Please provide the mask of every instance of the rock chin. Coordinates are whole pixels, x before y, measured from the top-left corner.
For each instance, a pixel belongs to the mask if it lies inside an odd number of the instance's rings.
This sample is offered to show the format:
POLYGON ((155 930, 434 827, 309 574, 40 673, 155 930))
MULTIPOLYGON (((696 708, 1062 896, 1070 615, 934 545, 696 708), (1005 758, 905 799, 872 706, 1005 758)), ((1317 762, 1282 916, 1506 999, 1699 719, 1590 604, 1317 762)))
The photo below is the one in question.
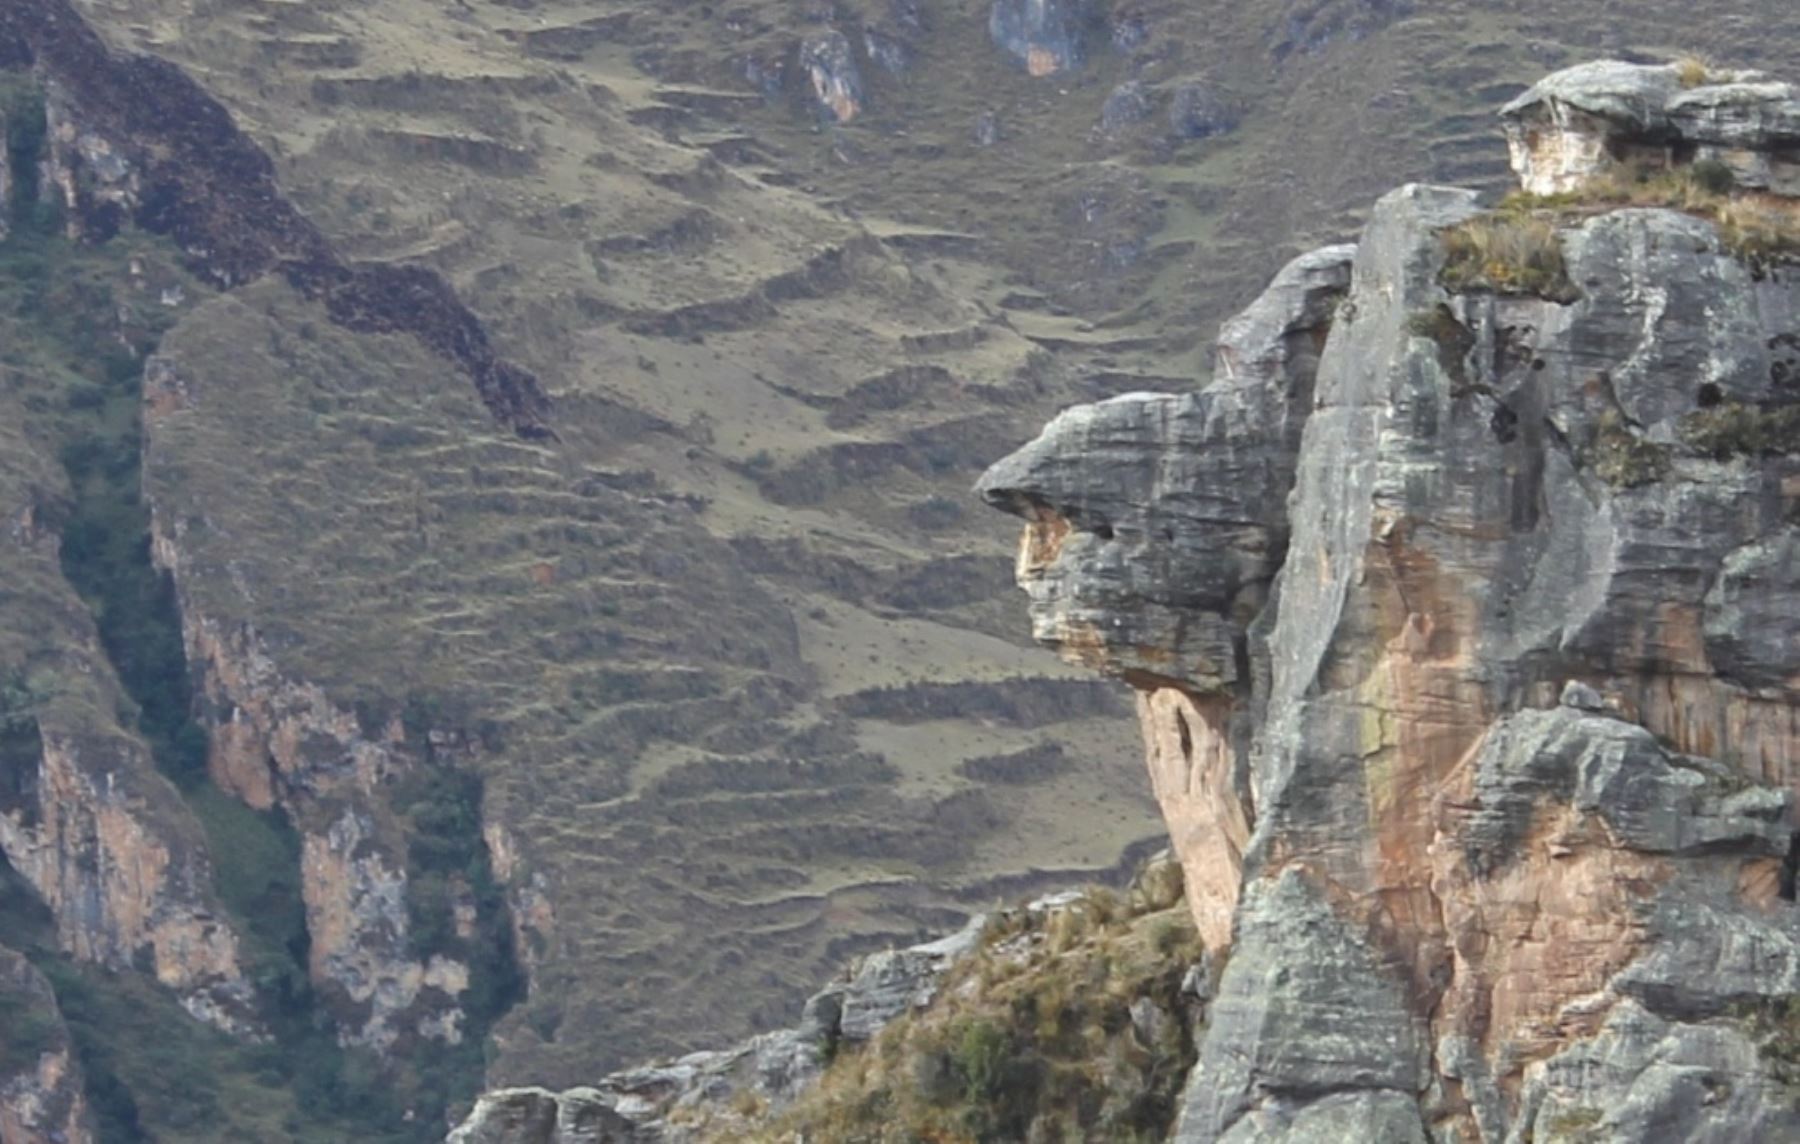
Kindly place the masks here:
MULTIPOLYGON (((1800 582, 1788 557, 1800 535, 1800 459, 1793 442, 1752 436, 1724 445, 1703 433, 1723 408, 1786 424, 1800 406, 1788 353, 1800 332, 1800 285, 1736 256, 1709 222, 1671 210, 1578 211, 1551 219, 1572 290, 1551 297, 1451 289, 1443 234, 1481 213, 1469 191, 1408 185, 1379 201, 1358 243, 1297 259, 1220 337, 1213 381, 1190 395, 1137 394, 1067 411, 979 482, 984 499, 1026 520, 1017 571, 1041 642, 1135 687, 1153 783, 1188 878, 1190 906, 1210 948, 1230 948, 1176 1137, 1182 1141, 1534 1139, 1583 1125, 1610 1139, 1788 1138, 1800 1119, 1759 1048, 1793 1032, 1758 1013, 1783 1012, 1800 972, 1800 912, 1792 905, 1793 790, 1800 781, 1800 582), (1617 451, 1656 462, 1622 469, 1617 451)), ((1515 161, 1528 190, 1567 191, 1646 138, 1660 138, 1672 165, 1715 156, 1749 189, 1784 190, 1788 89, 1736 74, 1684 89, 1677 70, 1607 64, 1553 76, 1506 108, 1515 161)))

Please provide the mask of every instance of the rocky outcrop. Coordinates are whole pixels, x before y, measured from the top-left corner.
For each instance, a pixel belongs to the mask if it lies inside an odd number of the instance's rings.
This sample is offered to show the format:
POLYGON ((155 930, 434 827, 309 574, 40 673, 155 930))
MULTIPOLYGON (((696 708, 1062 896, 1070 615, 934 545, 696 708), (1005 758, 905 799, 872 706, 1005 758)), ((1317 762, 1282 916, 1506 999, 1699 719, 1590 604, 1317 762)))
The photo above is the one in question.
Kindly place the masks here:
POLYGON ((0 803, 0 852, 52 911, 60 946, 77 959, 118 970, 141 968, 176 993, 193 1016, 234 1034, 253 1035, 258 1029, 252 990, 242 973, 236 935, 213 905, 211 861, 179 796, 153 769, 140 745, 59 725, 53 713, 41 718, 43 747, 36 773, 28 778, 33 798, 9 805, 0 803))
MULTIPOLYGON (((1041 641, 1136 688, 1154 784, 1189 876, 1190 903, 1207 942, 1232 944, 1177 1134, 1179 1141, 1542 1139, 1579 1130, 1604 1140, 1780 1138, 1800 1132, 1780 1062, 1800 943, 1790 858, 1800 757, 1800 587, 1787 562, 1800 520, 1800 395, 1788 357, 1800 295, 1782 273, 1747 264, 1709 221, 1673 210, 1583 208, 1526 221, 1482 220, 1472 192, 1409 185, 1378 202, 1357 246, 1304 257, 1220 336, 1212 383, 1190 396, 1134 395, 1067 412, 982 479, 983 496, 1027 521, 1018 570, 1041 641), (1474 226, 1539 226, 1575 289, 1470 291, 1442 273, 1455 237, 1474 226)), ((1779 98, 1768 85, 1682 95, 1674 72, 1650 69, 1587 106, 1632 108, 1678 157, 1779 135, 1779 98), (1646 108, 1638 80, 1664 90, 1667 103, 1646 108)), ((1591 91, 1606 68, 1553 77, 1507 110, 1513 125, 1575 105, 1557 92, 1591 91)), ((1519 161, 1528 187, 1554 169, 1541 137, 1519 161)))
POLYGON ((120 724, 132 707, 103 653, 91 616, 62 574, 59 527, 68 515, 67 479, 9 402, 0 413, 0 521, 0 580, 6 584, 10 602, 0 615, 0 855, 49 910, 57 946, 71 957, 112 970, 139 969, 173 991, 190 1014, 231 1033, 256 1034, 260 1025, 235 934, 215 896, 213 868, 202 829, 141 738, 120 724))
MULTIPOLYGON (((217 787, 258 810, 280 809, 301 833, 301 888, 306 910, 309 976, 338 1022, 345 1041, 385 1051, 420 1038, 458 1043, 462 1038, 460 997, 469 987, 468 964, 445 954, 422 956, 416 947, 408 904, 407 841, 384 790, 431 752, 466 753, 469 745, 457 734, 415 726, 413 743, 398 714, 366 730, 355 713, 339 709, 317 685, 286 679, 251 627, 223 628, 192 600, 183 600, 184 649, 197 674, 210 735, 208 773, 217 787)), ((152 529, 152 558, 182 586, 187 575, 179 535, 157 516, 152 529)), ((178 371, 167 361, 151 363, 161 389, 177 388, 178 371)))
POLYGON ((465 1121, 447 1137, 450 1144, 578 1144, 595 1139, 628 1144, 681 1144, 685 1141, 732 1139, 741 1133, 749 1118, 786 1107, 818 1078, 826 1060, 842 1046, 866 1043, 897 1017, 930 1004, 945 973, 978 944, 986 919, 978 916, 957 933, 936 941, 867 956, 807 1002, 797 1027, 759 1035, 726 1050, 698 1052, 673 1060, 611 1074, 595 1084, 556 1093, 534 1087, 497 1090, 483 1095, 465 1121))
POLYGON ((95 1138, 80 1070, 50 984, 22 955, 0 946, 0 1142, 7 1144, 87 1144, 95 1138))
POLYGON ((1548 195, 1576 190, 1582 182, 1616 165, 1633 163, 1659 168, 1711 160, 1726 165, 1740 185, 1786 195, 1800 194, 1800 90, 1750 70, 1712 70, 1697 62, 1653 66, 1600 61, 1558 72, 1538 83, 1504 107, 1503 115, 1513 164, 1526 191, 1548 195))
POLYGON ((991 36, 996 45, 1016 58, 1031 76, 1040 77, 1070 71, 1080 66, 1085 57, 1085 30, 1090 16, 1084 0, 994 0, 990 13, 989 27, 991 36))
MULTIPOLYGON (((808 79, 819 114, 828 122, 847 123, 862 112, 866 98, 862 76, 848 38, 836 30, 830 30, 807 39, 800 47, 800 64, 808 79)), ((870 47, 876 44, 871 33, 870 47)))

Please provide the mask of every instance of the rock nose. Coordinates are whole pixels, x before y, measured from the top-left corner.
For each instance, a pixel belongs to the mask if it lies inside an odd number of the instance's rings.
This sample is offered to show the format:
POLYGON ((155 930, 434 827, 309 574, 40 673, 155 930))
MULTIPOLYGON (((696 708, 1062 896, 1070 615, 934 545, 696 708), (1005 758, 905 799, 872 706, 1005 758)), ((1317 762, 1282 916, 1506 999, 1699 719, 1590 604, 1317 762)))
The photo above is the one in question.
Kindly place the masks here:
POLYGON ((1043 448, 1044 437, 1040 436, 990 465, 976 482, 972 491, 988 506, 1029 520, 1036 510, 1046 504, 1045 493, 1037 471, 1043 448))

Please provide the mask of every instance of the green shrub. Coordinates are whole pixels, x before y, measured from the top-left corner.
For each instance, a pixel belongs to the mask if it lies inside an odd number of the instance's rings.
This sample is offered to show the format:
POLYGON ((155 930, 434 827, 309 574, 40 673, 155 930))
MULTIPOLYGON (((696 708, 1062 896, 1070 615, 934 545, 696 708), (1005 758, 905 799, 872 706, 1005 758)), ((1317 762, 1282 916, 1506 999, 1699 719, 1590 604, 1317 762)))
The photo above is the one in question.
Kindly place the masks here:
POLYGON ((1712 159, 1695 161, 1689 168, 1689 176, 1698 187, 1707 194, 1721 196, 1731 193, 1736 187, 1736 175, 1732 168, 1724 162, 1712 159))

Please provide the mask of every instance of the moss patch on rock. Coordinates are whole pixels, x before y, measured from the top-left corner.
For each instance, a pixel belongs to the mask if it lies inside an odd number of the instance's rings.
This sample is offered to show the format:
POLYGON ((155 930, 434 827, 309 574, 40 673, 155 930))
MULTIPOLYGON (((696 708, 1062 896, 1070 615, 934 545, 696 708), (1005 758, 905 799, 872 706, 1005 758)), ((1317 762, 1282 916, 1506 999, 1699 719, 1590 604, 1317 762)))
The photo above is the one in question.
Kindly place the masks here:
POLYGON ((1677 428, 1678 435, 1684 444, 1713 459, 1724 460, 1737 456, 1756 456, 1800 453, 1800 405, 1783 405, 1765 408, 1734 402, 1725 402, 1711 408, 1697 411, 1682 418, 1677 428))

